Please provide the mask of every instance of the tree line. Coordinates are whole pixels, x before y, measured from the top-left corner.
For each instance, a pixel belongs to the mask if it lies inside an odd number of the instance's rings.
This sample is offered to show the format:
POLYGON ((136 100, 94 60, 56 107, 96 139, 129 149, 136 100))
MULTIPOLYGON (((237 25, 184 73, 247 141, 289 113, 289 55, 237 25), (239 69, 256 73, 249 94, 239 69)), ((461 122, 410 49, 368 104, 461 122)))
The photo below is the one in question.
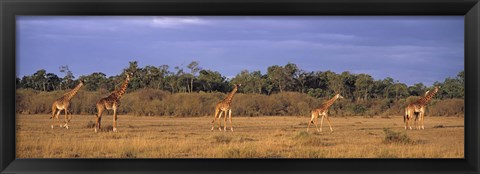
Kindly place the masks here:
MULTIPOLYGON (((230 91, 233 83, 242 83, 239 93, 269 95, 287 92, 296 92, 316 98, 327 98, 339 93, 349 100, 359 102, 371 99, 390 99, 397 100, 411 96, 420 96, 433 87, 427 87, 422 82, 409 86, 390 77, 376 80, 369 74, 354 74, 347 71, 338 74, 331 71, 305 71, 293 63, 288 63, 284 66, 274 65, 267 68, 267 72, 263 74, 259 71, 253 71, 243 70, 230 80, 217 71, 201 68, 197 61, 193 61, 185 67, 176 66, 172 69, 167 65, 138 67, 138 61, 133 61, 123 70, 135 72, 129 84, 127 93, 141 89, 154 89, 168 91, 172 94, 179 93, 217 92, 226 93, 230 91)), ((47 72, 43 69, 39 70, 33 74, 24 76, 16 79, 16 89, 30 89, 47 92, 71 89, 81 80, 86 80, 85 91, 111 91, 119 87, 124 79, 124 73, 108 77, 103 72, 95 72, 89 75, 83 75, 76 78, 67 66, 60 66, 58 72, 65 74, 63 78, 51 72, 47 72)), ((464 90, 465 74, 462 70, 454 77, 448 77, 442 82, 435 82, 433 86, 441 86, 436 98, 443 99, 464 98, 464 90)))

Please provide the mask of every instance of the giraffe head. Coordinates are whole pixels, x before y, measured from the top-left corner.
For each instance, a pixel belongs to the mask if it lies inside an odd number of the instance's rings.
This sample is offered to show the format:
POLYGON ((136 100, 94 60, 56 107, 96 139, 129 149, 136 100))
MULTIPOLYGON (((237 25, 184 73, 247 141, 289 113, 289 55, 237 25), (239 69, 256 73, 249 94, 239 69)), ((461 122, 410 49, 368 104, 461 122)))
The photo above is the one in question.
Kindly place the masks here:
POLYGON ((338 92, 338 94, 336 94, 336 98, 339 99, 343 99, 345 97, 341 96, 338 92))
POLYGON ((133 75, 133 72, 129 71, 125 71, 126 76, 129 80, 133 75))
MULTIPOLYGON (((440 86, 435 86, 433 90, 434 93, 437 93, 440 88, 440 86)), ((430 90, 427 90, 425 94, 426 97, 430 92, 430 90)))
POLYGON ((81 79, 79 80, 80 84, 84 85, 85 84, 85 80, 83 79, 81 79))
POLYGON ((427 90, 424 95, 425 96, 427 96, 430 91, 431 90, 427 90))

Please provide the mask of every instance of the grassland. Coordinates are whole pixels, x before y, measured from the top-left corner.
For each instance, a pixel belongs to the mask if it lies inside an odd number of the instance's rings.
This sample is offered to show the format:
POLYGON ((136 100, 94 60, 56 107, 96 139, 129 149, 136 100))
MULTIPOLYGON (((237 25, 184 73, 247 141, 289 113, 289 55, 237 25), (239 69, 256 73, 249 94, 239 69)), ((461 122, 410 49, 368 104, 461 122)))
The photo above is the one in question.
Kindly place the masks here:
POLYGON ((334 133, 329 132, 328 124, 324 123, 324 132, 317 133, 314 128, 306 133, 306 129, 309 118, 305 116, 283 116, 233 117, 234 132, 218 132, 217 123, 214 131, 210 132, 212 117, 137 117, 125 115, 120 115, 118 121, 118 134, 111 131, 112 118, 109 114, 102 119, 103 130, 95 134, 92 126, 94 119, 94 115, 74 115, 70 124, 70 129, 60 128, 56 123, 54 129, 50 128, 50 115, 17 115, 16 132, 17 136, 16 149, 17 158, 464 158, 464 119, 460 117, 425 117, 425 130, 404 131, 402 116, 388 117, 331 117, 334 133), (385 137, 393 132, 407 138, 388 142, 385 137))

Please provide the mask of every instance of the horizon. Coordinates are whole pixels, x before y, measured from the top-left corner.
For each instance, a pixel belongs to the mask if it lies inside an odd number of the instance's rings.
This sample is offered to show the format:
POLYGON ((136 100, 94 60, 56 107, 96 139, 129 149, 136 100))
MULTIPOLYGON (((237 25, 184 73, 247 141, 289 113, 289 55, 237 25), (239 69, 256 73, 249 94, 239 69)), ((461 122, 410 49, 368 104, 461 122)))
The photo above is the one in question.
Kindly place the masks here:
POLYGON ((100 16, 81 17, 71 16, 18 16, 17 21, 17 77, 29 76, 42 68, 63 78, 58 67, 68 65, 77 80, 79 76, 100 72, 105 73, 107 77, 120 74, 130 61, 138 61, 138 67, 168 65, 171 69, 176 66, 184 67, 192 61, 198 61, 201 68, 220 72, 224 77, 232 78, 243 70, 256 71, 266 74, 267 67, 274 65, 283 66, 289 62, 306 71, 331 71, 339 74, 345 71, 355 74, 369 74, 376 80, 390 77, 410 86, 418 82, 430 87, 435 81, 441 82, 448 77, 455 77, 459 72, 464 70, 464 16, 300 16, 248 16, 244 17, 228 16, 221 17, 217 16, 124 16, 120 17, 100 16))

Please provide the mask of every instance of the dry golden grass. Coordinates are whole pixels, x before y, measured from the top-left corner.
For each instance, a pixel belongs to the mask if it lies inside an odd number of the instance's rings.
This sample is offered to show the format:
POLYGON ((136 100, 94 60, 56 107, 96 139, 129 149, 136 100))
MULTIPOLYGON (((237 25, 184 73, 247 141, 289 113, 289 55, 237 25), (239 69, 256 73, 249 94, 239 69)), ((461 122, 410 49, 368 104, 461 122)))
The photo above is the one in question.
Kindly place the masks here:
POLYGON ((50 115, 17 115, 17 158, 464 158, 464 119, 460 117, 425 117, 426 128, 421 131, 417 130, 407 131, 403 130, 403 117, 376 117, 372 118, 358 117, 332 117, 331 120, 335 133, 329 133, 328 124, 324 124, 324 132, 317 133, 314 127, 307 134, 306 129, 309 118, 293 116, 249 117, 233 117, 234 132, 230 132, 227 126, 227 132, 218 132, 217 123, 214 131, 210 132, 212 117, 179 118, 167 117, 137 117, 120 115, 118 121, 118 134, 111 131, 112 118, 110 114, 102 119, 102 126, 111 130, 104 129, 100 132, 95 134, 91 124, 95 119, 93 115, 74 115, 70 125, 70 129, 61 128, 56 123, 54 129, 50 128, 50 115), (384 128, 406 135, 414 143, 384 143, 385 135, 384 128))

